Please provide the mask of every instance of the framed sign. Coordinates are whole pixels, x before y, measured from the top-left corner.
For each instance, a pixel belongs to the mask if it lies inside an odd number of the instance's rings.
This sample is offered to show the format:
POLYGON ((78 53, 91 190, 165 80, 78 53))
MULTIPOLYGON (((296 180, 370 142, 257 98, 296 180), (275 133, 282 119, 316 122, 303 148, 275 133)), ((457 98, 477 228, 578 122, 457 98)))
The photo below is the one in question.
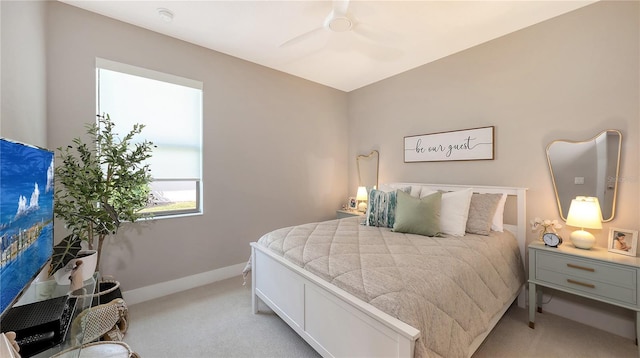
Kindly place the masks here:
POLYGON ((494 160, 494 126, 428 134, 404 137, 404 162, 457 161, 476 160, 494 160))

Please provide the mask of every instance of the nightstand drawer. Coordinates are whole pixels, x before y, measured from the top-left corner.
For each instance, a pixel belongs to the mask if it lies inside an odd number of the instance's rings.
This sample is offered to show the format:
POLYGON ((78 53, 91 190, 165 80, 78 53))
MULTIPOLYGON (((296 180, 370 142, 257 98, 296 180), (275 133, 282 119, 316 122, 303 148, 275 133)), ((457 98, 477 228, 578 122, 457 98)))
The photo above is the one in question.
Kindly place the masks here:
POLYGON ((359 216, 365 216, 365 213, 363 212, 347 210, 337 210, 336 213, 336 218, 339 219, 350 217, 359 216))
POLYGON ((635 288, 624 287, 600 281, 587 279, 583 277, 575 276, 555 271, 551 271, 541 267, 536 268, 536 278, 537 280, 553 284, 575 291, 579 291, 595 298, 602 298, 606 300, 615 300, 624 303, 635 305, 637 301, 636 292, 635 288))
MULTIPOLYGON (((564 255, 557 255, 552 253, 536 251, 536 272, 541 269, 571 276, 575 278, 581 278, 589 281, 604 282, 613 286, 618 286, 635 291, 637 283, 636 274, 637 271, 633 269, 586 259, 575 258, 564 255)), ((536 274, 537 279, 541 278, 536 274)))

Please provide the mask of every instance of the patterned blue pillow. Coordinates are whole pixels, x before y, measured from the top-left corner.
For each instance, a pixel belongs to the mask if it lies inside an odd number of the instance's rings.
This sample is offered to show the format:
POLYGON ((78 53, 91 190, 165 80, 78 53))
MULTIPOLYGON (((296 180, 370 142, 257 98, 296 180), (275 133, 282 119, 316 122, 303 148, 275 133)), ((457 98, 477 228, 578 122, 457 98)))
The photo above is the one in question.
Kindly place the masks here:
POLYGON ((386 192, 373 189, 369 192, 369 197, 365 222, 366 226, 372 226, 393 228, 395 220, 395 212, 397 204, 397 195, 396 191, 386 192))

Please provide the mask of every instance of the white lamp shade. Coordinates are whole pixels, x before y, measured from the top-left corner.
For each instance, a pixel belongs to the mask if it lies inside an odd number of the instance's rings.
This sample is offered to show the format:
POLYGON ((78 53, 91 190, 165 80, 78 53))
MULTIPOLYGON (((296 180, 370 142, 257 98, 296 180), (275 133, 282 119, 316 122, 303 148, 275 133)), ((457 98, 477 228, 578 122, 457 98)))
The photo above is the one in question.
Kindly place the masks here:
POLYGON ((602 229, 602 217, 598 199, 593 197, 584 197, 580 196, 572 200, 567 217, 566 225, 582 228, 595 229, 602 229))
POLYGON ((357 191, 356 200, 360 201, 364 201, 368 200, 368 196, 367 192, 366 187, 362 186, 359 186, 357 191))
POLYGON ((578 248, 587 250, 593 247, 596 241, 594 235, 584 230, 584 228, 593 229, 602 229, 602 217, 599 203, 597 198, 593 197, 587 197, 579 196, 572 200, 567 217, 566 225, 582 228, 581 230, 577 230, 571 233, 570 237, 573 244, 578 248))

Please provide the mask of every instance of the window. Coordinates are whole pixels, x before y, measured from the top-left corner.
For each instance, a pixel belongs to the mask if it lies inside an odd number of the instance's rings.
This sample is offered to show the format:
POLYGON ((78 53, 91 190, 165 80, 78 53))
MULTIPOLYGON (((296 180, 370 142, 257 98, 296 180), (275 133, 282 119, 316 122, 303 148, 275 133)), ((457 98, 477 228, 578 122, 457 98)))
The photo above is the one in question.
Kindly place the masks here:
POLYGON ((108 114, 117 127, 124 128, 118 132, 125 133, 136 123, 145 124, 142 134, 144 138, 153 142, 156 147, 149 162, 153 179, 149 204, 142 212, 153 212, 154 216, 161 216, 201 212, 202 117, 202 82, 98 58, 96 62, 97 82, 97 109, 99 114, 108 114))

